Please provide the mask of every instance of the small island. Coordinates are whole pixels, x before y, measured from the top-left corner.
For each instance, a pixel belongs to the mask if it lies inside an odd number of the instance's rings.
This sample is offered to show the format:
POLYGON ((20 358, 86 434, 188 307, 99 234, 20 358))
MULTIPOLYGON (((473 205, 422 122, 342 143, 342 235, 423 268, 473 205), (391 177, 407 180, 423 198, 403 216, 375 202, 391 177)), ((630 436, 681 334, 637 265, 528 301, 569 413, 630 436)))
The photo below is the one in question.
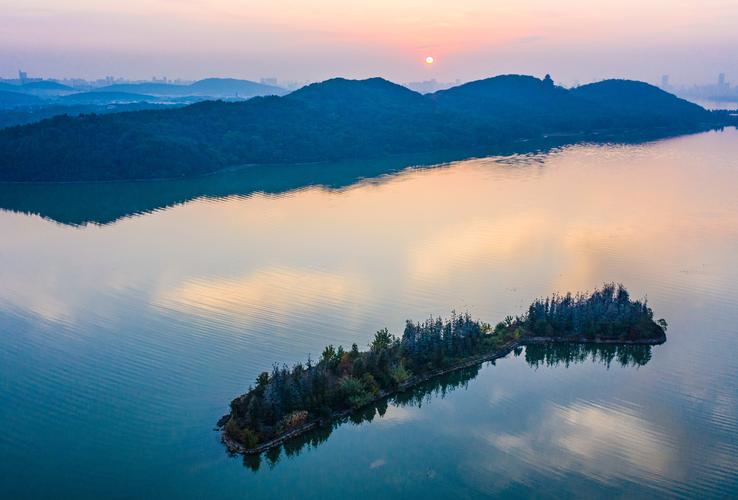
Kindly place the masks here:
POLYGON ((279 446, 288 440, 347 415, 366 406, 439 376, 502 357, 521 345, 562 342, 571 343, 656 345, 665 342, 666 321, 654 321, 653 312, 645 300, 632 300, 624 286, 610 283, 589 294, 559 295, 534 301, 523 316, 509 316, 495 326, 472 319, 469 314, 454 315, 449 319, 431 318, 421 323, 408 321, 400 339, 385 328, 377 332, 365 352, 354 343, 349 350, 328 345, 316 363, 309 359, 290 368, 274 366, 271 373, 263 372, 257 378, 254 386, 231 402, 231 411, 218 421, 224 443, 232 453, 257 454, 279 446))

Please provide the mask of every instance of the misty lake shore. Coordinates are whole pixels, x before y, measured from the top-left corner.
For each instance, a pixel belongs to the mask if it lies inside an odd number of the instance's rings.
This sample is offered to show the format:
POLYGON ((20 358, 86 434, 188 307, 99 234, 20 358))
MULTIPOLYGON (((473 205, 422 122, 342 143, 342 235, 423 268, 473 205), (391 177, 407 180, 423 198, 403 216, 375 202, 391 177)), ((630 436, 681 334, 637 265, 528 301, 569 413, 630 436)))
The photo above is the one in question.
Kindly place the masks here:
POLYGON ((0 129, 0 180, 49 182, 154 179, 189 177, 216 172, 232 166, 301 163, 384 157, 389 155, 500 146, 520 141, 559 136, 575 138, 605 134, 655 133, 670 134, 697 132, 735 124, 735 118, 724 112, 710 111, 640 81, 610 79, 569 89, 555 85, 549 75, 542 80, 528 75, 497 75, 425 96, 381 78, 358 80, 336 78, 306 86, 283 97, 258 97, 242 102, 205 101, 173 109, 73 116, 59 115, 36 123, 0 129))

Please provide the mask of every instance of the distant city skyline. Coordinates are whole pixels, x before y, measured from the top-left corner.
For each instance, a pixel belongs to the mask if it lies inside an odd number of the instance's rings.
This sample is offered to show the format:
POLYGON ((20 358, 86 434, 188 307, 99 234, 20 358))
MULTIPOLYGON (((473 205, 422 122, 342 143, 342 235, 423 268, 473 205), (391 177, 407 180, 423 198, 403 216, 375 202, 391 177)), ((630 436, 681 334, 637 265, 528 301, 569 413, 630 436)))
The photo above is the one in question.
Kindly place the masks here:
MULTIPOLYGON (((147 78, 129 78, 125 76, 108 75, 98 78, 67 77, 61 78, 45 75, 35 75, 19 69, 15 76, 0 75, 0 81, 27 81, 50 80, 81 86, 87 84, 96 86, 120 83, 152 82, 178 84, 188 84, 198 80, 210 78, 236 78, 232 76, 223 76, 219 77, 207 76, 193 79, 173 78, 166 75, 152 75, 147 78)), ((711 80, 700 82, 675 81, 670 74, 663 74, 652 81, 648 82, 665 89, 680 89, 708 87, 723 87, 728 88, 735 87, 734 81, 727 73, 721 72, 714 75, 711 80)), ((468 81, 457 78, 449 81, 440 81, 434 77, 423 80, 411 81, 394 81, 422 93, 439 90, 462 84, 468 81)), ((314 82, 313 80, 290 80, 282 79, 272 76, 262 76, 251 78, 242 78, 262 84, 281 87, 287 89, 293 89, 314 82)), ((556 84, 570 87, 591 82, 583 81, 563 82, 559 80, 556 84)))
MULTIPOLYGON (((87 77, 76 75, 72 75, 60 77, 53 74, 34 73, 27 70, 19 69, 15 71, 10 70, 0 74, 0 80, 9 81, 20 79, 20 73, 25 74, 28 80, 76 81, 94 83, 154 82, 177 83, 191 83, 195 81, 210 78, 235 78, 288 88, 336 77, 340 77, 361 79, 375 76, 384 78, 397 83, 431 89, 434 84, 438 84, 438 88, 445 88, 475 80, 505 74, 531 74, 521 71, 513 71, 481 75, 477 78, 463 79, 456 77, 442 78, 430 77, 413 79, 409 78, 404 80, 394 79, 382 74, 361 76, 340 74, 330 75, 320 79, 301 79, 283 78, 271 75, 240 76, 232 74, 209 75, 205 74, 197 77, 187 78, 163 74, 135 77, 124 75, 106 75, 87 77)), ((602 80, 609 78, 625 78, 644 81, 663 87, 669 86, 675 88, 717 84, 721 74, 724 82, 732 85, 738 81, 738 70, 734 75, 725 71, 720 71, 698 79, 683 79, 675 78, 679 71, 656 74, 653 78, 640 78, 632 75, 616 74, 588 79, 563 79, 557 76, 555 69, 549 72, 557 84, 570 87, 602 80)), ((532 74, 542 79, 543 74, 532 74)))
POLYGON ((394 2, 378 0, 366 6, 337 0, 319 0, 309 3, 295 0, 279 0, 257 4, 236 0, 129 0, 121 3, 110 0, 0 0, 0 77, 13 78, 19 68, 31 75, 62 79, 74 77, 96 80, 112 74, 139 81, 157 74, 187 80, 224 76, 259 81, 260 77, 299 81, 317 81, 336 76, 355 78, 381 76, 397 82, 467 81, 503 73, 551 74, 556 81, 569 85, 618 76, 658 83, 662 74, 669 74, 672 82, 708 84, 720 73, 738 80, 738 2, 715 0, 673 2, 668 0, 587 2, 583 0, 523 0, 514 6, 495 0, 461 0, 452 4, 438 0, 394 2), (429 55, 435 59, 433 64, 424 63, 429 55))

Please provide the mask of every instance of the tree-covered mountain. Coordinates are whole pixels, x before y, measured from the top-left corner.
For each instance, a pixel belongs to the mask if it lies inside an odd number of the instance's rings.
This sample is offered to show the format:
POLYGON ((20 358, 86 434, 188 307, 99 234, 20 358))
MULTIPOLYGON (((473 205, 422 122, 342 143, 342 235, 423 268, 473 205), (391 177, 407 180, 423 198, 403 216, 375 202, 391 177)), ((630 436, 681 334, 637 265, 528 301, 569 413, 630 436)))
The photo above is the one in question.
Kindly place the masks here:
POLYGON ((34 81, 22 84, 22 88, 30 90, 40 89, 49 90, 66 90, 70 91, 74 90, 73 88, 64 84, 51 80, 41 80, 39 81, 34 81))
POLYGON ((611 79, 578 87, 570 92, 582 100, 602 107, 604 111, 600 125, 604 127, 631 126, 639 125, 645 127, 687 126, 693 123, 703 120, 706 112, 701 106, 677 97, 659 88, 643 82, 628 80, 611 79))
POLYGON ((5 108, 14 108, 20 106, 25 106, 38 104, 43 101, 38 97, 30 94, 26 94, 12 91, 0 90, 0 109, 5 108))
POLYGON ((373 107, 379 111, 403 109, 401 110, 426 109, 432 107, 430 102, 420 94, 405 87, 380 78, 372 78, 359 81, 342 78, 333 78, 323 82, 311 84, 301 88, 289 94, 289 98, 312 103, 332 112, 350 112, 356 109, 366 109, 373 107))
POLYGON ((26 83, 20 86, 21 88, 28 91, 39 90, 46 90, 69 91, 75 91, 72 87, 66 85, 52 80, 42 80, 40 81, 35 81, 26 83))
POLYGON ((77 90, 64 84, 51 80, 41 80, 37 81, 33 81, 14 86, 13 91, 43 97, 51 98, 77 92, 77 90))
POLYGON ((692 105, 685 107, 683 101, 640 82, 621 82, 616 85, 605 82, 570 91, 556 86, 548 79, 507 75, 477 82, 426 96, 379 78, 364 80, 333 79, 303 88, 285 96, 258 97, 242 102, 205 101, 181 108, 101 115, 59 116, 39 123, 0 130, 0 180, 21 181, 51 181, 140 179, 197 175, 240 164, 290 163, 378 157, 389 154, 486 147, 553 134, 617 133, 626 130, 682 132, 723 125, 726 118, 692 105))
POLYGON ((65 104, 98 104, 121 103, 154 102, 158 100, 154 96, 124 92, 103 92, 92 91, 88 92, 83 92, 67 95, 59 99, 65 104))
POLYGON ((191 95, 218 96, 238 96, 243 98, 256 96, 271 95, 282 95, 287 92, 280 87, 244 80, 229 78, 208 78, 193 83, 187 86, 190 91, 195 93, 191 95))
POLYGON ((273 95, 281 95, 285 93, 284 89, 251 81, 228 78, 209 78, 189 84, 162 83, 156 82, 115 84, 97 89, 98 92, 120 92, 161 96, 196 96, 219 97, 235 97, 248 98, 256 96, 273 95))
POLYGON ((186 104, 172 103, 163 103, 157 99, 150 101, 133 101, 102 99, 97 102, 87 102, 81 103, 63 98, 59 101, 63 104, 51 103, 43 101, 35 101, 24 106, 15 106, 8 108, 0 108, 0 129, 15 126, 34 123, 60 115, 77 116, 83 114, 105 114, 148 109, 159 109, 179 107, 186 104))
POLYGON ((520 127, 524 130, 534 127, 545 130, 571 131, 589 127, 589 118, 602 112, 598 106, 585 102, 566 89, 555 85, 548 75, 542 80, 531 76, 521 75, 503 75, 496 77, 475 81, 435 93, 430 96, 443 108, 475 116, 487 120, 504 121, 508 127, 520 127))
MULTIPOLYGON (((485 132, 480 124, 468 119, 463 115, 442 110, 432 101, 420 94, 401 86, 380 78, 373 78, 359 81, 336 78, 321 83, 309 85, 286 96, 281 100, 300 103, 302 111, 308 114, 308 122, 291 131, 304 148, 302 153, 292 152, 307 161, 330 159, 375 157, 387 154, 417 152, 457 146, 467 147, 476 143, 485 132)), ((485 139, 491 141, 495 138, 488 132, 485 139)))

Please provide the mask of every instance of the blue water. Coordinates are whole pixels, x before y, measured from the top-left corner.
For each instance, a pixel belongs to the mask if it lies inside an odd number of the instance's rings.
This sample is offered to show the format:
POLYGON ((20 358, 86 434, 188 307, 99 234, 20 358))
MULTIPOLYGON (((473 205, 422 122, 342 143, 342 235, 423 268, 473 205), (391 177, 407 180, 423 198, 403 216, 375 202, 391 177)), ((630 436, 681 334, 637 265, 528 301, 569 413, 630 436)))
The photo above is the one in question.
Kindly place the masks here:
POLYGON ((230 172, 198 181, 93 185, 0 186, 0 332, 0 496, 70 498, 307 498, 403 496, 407 498, 508 496, 638 496, 735 497, 738 484, 738 131, 731 129, 641 144, 568 146, 539 152, 468 160, 421 168, 376 170, 370 178, 341 177, 334 182, 296 165, 279 172, 303 172, 304 182, 273 188, 253 186, 254 171, 230 172), (591 289, 605 281, 622 281, 636 297, 646 295, 657 316, 669 321, 668 342, 652 349, 650 361, 639 367, 594 361, 534 367, 523 352, 484 366, 455 389, 422 393, 420 403, 390 403, 383 415, 358 424, 346 422, 297 454, 263 457, 258 468, 226 453, 213 427, 233 397, 245 391, 256 375, 276 362, 290 363, 317 356, 325 344, 364 345, 379 327, 399 333, 406 319, 466 310, 490 323, 523 311, 533 298, 558 291, 591 289))

